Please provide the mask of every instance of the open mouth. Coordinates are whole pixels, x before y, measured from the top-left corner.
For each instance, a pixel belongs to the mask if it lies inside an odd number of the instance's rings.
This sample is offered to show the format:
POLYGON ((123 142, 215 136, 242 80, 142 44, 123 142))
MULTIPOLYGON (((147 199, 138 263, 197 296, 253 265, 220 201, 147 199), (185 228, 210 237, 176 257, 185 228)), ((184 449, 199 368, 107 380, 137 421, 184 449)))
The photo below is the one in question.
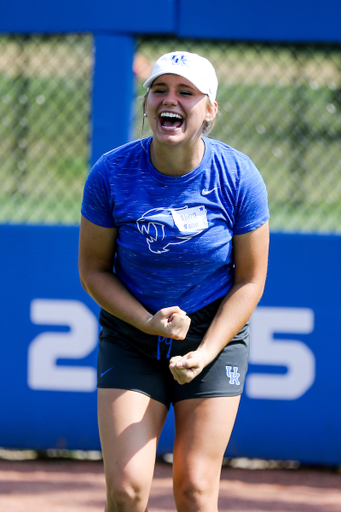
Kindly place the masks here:
POLYGON ((160 114, 161 127, 167 130, 172 130, 177 129, 181 127, 183 123, 183 118, 180 114, 168 112, 164 112, 160 114))

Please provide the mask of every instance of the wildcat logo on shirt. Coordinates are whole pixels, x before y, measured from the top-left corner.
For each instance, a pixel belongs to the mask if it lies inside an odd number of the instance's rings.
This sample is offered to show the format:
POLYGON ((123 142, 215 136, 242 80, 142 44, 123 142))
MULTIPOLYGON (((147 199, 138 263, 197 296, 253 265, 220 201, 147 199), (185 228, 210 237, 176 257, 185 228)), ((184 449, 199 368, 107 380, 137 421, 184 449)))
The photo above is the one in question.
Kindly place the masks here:
POLYGON ((171 246, 181 244, 186 242, 198 235, 204 230, 208 228, 207 213, 205 206, 190 207, 187 206, 175 209, 171 208, 158 208, 152 209, 143 214, 137 221, 137 227, 140 233, 145 236, 150 251, 157 254, 169 252, 171 246))

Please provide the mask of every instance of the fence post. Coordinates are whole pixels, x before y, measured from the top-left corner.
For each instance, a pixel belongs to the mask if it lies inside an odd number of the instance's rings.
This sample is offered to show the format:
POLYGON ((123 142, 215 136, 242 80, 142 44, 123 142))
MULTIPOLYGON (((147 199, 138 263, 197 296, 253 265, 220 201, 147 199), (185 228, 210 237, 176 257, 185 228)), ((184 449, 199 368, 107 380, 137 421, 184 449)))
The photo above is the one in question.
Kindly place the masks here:
POLYGON ((94 36, 94 44, 95 50, 92 97, 91 143, 91 164, 93 165, 102 154, 129 141, 132 122, 132 111, 134 88, 133 60, 135 45, 134 38, 130 35, 105 34, 101 33, 94 36))

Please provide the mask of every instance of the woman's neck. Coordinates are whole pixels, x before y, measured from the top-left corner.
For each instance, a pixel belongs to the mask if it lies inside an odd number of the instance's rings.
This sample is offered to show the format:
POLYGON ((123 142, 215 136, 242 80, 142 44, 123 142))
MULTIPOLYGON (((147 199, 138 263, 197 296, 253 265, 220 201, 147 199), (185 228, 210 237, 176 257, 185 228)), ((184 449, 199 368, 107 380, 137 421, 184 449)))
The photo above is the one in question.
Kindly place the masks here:
POLYGON ((204 141, 200 138, 193 146, 167 146, 164 144, 160 144, 153 139, 150 145, 150 160, 154 167, 162 174, 172 176, 181 176, 186 174, 198 167, 204 155, 205 149, 204 141))

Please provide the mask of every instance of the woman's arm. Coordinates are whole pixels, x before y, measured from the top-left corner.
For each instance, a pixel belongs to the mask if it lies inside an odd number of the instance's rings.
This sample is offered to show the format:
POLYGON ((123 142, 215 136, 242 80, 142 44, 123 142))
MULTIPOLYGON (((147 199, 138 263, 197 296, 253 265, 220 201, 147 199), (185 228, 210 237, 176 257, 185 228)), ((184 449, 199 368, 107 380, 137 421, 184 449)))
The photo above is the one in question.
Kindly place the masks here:
POLYGON ((113 272, 113 266, 116 248, 117 229, 101 227, 82 217, 81 221, 79 247, 79 272, 81 283, 84 288, 101 307, 113 315, 125 321, 146 333, 177 339, 185 339, 190 323, 189 317, 177 306, 162 309, 154 315, 148 312, 145 308, 129 291, 113 272))
POLYGON ((263 226, 255 230, 233 238, 235 270, 234 284, 222 302, 210 326, 197 350, 189 353, 182 357, 177 356, 170 360, 170 369, 175 379, 181 384, 189 382, 207 366, 240 330, 250 318, 263 293, 267 272, 269 237, 269 226, 267 221, 263 226))

